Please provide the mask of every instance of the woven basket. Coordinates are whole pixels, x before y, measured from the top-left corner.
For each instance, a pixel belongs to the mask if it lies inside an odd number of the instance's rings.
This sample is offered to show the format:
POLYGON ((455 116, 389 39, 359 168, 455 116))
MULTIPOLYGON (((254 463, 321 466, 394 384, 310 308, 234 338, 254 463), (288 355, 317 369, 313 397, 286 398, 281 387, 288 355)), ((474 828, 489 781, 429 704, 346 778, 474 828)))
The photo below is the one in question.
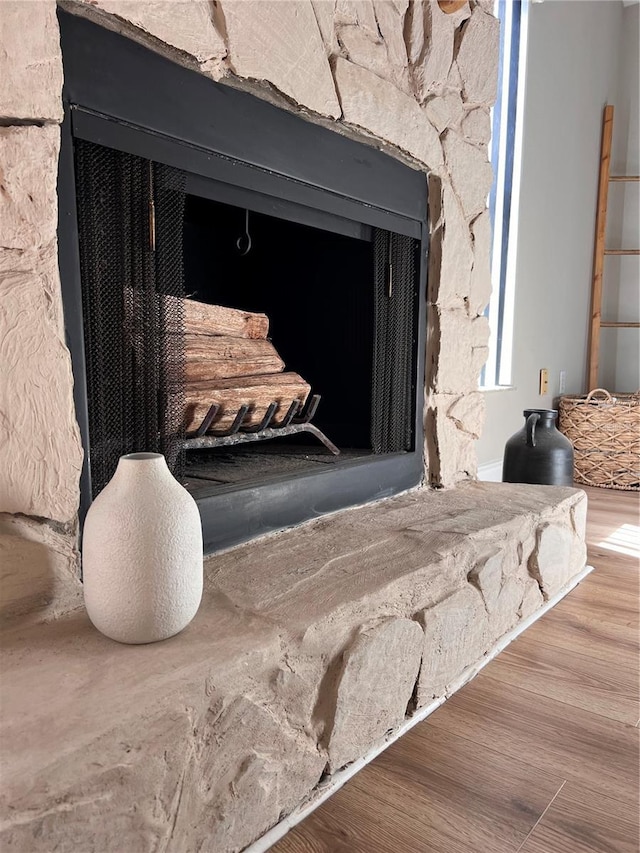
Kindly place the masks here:
POLYGON ((564 396, 560 398, 559 411, 559 428, 573 444, 575 457, 574 477, 576 482, 591 486, 627 490, 640 490, 640 393, 612 395, 604 389, 595 389, 585 396, 564 396))

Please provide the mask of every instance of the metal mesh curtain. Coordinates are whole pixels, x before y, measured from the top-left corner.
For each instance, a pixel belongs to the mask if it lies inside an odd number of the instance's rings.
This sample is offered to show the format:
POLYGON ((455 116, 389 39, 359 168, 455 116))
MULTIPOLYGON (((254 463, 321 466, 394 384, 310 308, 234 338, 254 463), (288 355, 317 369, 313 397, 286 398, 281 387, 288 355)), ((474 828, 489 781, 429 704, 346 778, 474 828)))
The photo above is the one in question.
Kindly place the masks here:
POLYGON ((414 407, 415 370, 413 357, 416 328, 416 265, 418 243, 412 238, 382 230, 374 230, 374 297, 375 327, 373 371, 372 422, 371 435, 372 447, 375 453, 406 451, 412 450, 414 407))
POLYGON ((178 170, 78 139, 75 147, 78 221, 89 420, 89 459, 93 498, 97 495, 113 475, 120 455, 131 452, 148 451, 163 453, 177 478, 182 478, 184 461, 182 448, 184 408, 183 247, 184 176, 178 170))

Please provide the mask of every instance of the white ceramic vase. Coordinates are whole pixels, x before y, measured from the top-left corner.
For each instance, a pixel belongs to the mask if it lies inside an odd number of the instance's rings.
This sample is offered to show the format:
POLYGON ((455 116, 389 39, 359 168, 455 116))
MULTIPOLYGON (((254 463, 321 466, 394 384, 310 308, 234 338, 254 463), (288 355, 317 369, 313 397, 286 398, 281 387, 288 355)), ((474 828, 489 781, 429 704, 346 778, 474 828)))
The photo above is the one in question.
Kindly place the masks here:
POLYGON ((83 583, 85 604, 91 621, 100 632, 117 641, 130 644, 150 643, 171 637, 186 627, 196 614, 201 600, 203 585, 203 545, 200 515, 195 501, 172 475, 161 453, 133 453, 121 457, 113 478, 92 503, 85 520, 83 539, 83 583))

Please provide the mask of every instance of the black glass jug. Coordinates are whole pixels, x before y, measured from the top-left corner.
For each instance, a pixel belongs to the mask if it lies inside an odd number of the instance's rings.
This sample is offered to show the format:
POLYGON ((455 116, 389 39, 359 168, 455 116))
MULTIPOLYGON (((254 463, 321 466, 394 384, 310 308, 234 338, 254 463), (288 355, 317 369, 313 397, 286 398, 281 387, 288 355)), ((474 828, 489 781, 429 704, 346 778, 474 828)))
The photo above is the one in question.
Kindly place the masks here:
POLYGON ((573 485, 573 474, 574 456, 572 443, 555 427, 557 410, 529 409, 523 412, 525 419, 525 426, 512 436, 506 443, 503 463, 503 482, 558 485, 573 485))

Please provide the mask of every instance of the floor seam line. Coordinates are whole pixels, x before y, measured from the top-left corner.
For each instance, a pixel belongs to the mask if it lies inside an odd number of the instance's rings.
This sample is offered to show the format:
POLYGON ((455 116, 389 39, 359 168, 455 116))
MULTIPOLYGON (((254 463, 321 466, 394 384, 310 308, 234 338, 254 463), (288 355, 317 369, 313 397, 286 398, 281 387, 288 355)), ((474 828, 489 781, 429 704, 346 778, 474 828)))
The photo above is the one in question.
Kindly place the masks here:
POLYGON ((516 853, 520 853, 526 843, 542 820, 564 787, 568 780, 566 778, 562 783, 536 822, 518 848, 517 847, 516 853))
MULTIPOLYGON (((526 687, 512 684, 512 683, 486 673, 485 678, 490 678, 497 683, 508 686, 515 690, 520 690, 534 696, 539 696, 552 702, 556 702, 568 708, 577 710, 577 711, 599 717, 604 720, 624 726, 632 726, 637 725, 630 722, 622 721, 616 718, 572 704, 566 701, 538 692, 532 690, 526 687)), ((478 677, 483 674, 479 672, 478 677)))

